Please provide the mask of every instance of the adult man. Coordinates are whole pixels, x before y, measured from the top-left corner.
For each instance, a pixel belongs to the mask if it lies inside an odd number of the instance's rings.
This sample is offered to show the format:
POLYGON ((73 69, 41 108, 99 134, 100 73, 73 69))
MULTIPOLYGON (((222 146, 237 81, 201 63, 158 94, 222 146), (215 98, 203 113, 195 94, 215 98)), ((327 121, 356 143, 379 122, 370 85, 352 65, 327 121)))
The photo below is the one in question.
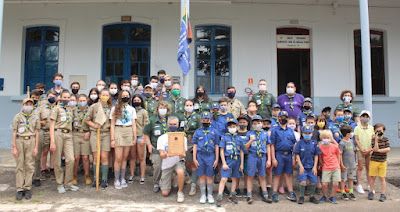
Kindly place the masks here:
POLYGON ((50 91, 54 91, 56 94, 57 99, 63 91, 68 89, 62 87, 63 83, 63 75, 60 73, 56 73, 53 77, 53 79, 54 87, 50 89, 50 91))
POLYGON ((240 115, 244 115, 246 114, 246 110, 242 102, 236 98, 235 99, 236 91, 235 87, 231 86, 232 87, 228 87, 227 90, 226 96, 228 97, 228 112, 233 114, 234 118, 237 119, 240 115))
POLYGON ((175 114, 179 116, 178 117, 182 116, 185 111, 184 106, 185 102, 185 98, 181 97, 181 86, 178 84, 173 84, 171 90, 171 95, 169 99, 168 100, 169 106, 171 109, 171 114, 175 114))
POLYGON ((264 118, 271 118, 272 112, 272 105, 276 103, 276 99, 275 98, 272 94, 267 91, 267 83, 265 79, 260 79, 258 84, 259 92, 255 94, 251 99, 257 103, 258 111, 256 112, 264 118))
POLYGON ((70 86, 72 94, 75 95, 77 95, 79 93, 80 87, 80 83, 75 81, 76 82, 72 82, 70 86))
POLYGON ((301 113, 304 102, 304 96, 300 94, 296 93, 296 87, 294 83, 292 82, 288 82, 286 88, 286 93, 279 96, 277 101, 280 106, 282 110, 287 112, 289 117, 291 117, 298 118, 300 113, 301 113))

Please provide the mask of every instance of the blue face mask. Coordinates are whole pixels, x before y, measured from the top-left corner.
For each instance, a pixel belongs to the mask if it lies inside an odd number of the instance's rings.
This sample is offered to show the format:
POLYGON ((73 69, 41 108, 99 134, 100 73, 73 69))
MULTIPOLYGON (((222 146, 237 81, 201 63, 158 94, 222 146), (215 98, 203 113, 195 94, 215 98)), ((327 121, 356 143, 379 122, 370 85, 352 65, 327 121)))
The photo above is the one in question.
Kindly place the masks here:
POLYGON ((54 80, 53 83, 57 86, 61 86, 62 85, 62 81, 60 80, 54 80))
POLYGON ((82 107, 83 107, 87 106, 87 102, 79 102, 79 106, 82 107))
POLYGON ((175 132, 179 129, 178 128, 177 126, 169 126, 169 132, 175 132))
POLYGON ((338 116, 337 118, 336 116, 336 121, 339 122, 343 122, 344 121, 344 117, 342 116, 338 116))
POLYGON ((349 120, 353 117, 350 115, 345 115, 344 118, 345 120, 349 120))
POLYGON ((305 140, 311 140, 312 138, 312 134, 303 134, 304 141, 305 140))

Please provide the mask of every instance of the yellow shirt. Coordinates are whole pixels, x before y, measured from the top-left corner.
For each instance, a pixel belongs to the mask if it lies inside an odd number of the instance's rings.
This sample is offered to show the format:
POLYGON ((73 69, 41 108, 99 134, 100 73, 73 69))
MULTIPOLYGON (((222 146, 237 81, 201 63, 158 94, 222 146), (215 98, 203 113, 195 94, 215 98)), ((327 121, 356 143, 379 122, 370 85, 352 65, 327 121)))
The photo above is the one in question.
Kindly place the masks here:
POLYGON ((358 140, 362 148, 365 149, 371 148, 372 144, 371 141, 374 134, 374 130, 372 126, 370 125, 368 125, 368 127, 364 129, 365 128, 361 125, 359 125, 355 128, 354 133, 354 135, 358 137, 358 140))

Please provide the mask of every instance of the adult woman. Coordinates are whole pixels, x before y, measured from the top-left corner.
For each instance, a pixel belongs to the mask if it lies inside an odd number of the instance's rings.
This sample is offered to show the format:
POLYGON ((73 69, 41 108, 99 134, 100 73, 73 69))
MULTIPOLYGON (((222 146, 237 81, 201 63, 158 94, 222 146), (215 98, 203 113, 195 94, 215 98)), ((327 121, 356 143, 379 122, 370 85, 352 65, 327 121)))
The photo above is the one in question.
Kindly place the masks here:
POLYGON ((354 97, 353 92, 349 90, 343 90, 340 95, 340 100, 341 98, 342 103, 338 104, 336 108, 336 109, 340 109, 345 110, 347 109, 351 111, 355 120, 356 124, 359 120, 359 116, 360 112, 359 108, 355 106, 352 104, 354 97))
POLYGON ((110 93, 112 97, 112 104, 114 107, 117 103, 118 97, 118 85, 115 83, 110 83, 109 87, 110 93))
POLYGON ((210 102, 206 91, 203 86, 198 86, 196 89, 195 97, 193 100, 194 106, 194 110, 198 113, 200 113, 204 111, 210 111, 211 107, 211 102, 210 102))
POLYGON ((94 88, 90 89, 88 96, 89 96, 88 105, 89 106, 90 106, 98 102, 99 98, 99 90, 98 92, 97 88, 94 88))

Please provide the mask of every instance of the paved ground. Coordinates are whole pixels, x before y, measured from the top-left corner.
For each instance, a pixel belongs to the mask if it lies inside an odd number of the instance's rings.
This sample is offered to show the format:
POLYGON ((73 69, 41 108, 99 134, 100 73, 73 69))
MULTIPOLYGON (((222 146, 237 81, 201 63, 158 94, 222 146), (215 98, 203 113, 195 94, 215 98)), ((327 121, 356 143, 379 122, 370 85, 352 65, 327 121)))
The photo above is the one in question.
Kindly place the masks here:
MULTIPOLYGON (((284 200, 277 204, 268 204, 261 202, 257 196, 253 205, 249 205, 242 199, 237 206, 227 202, 226 201, 223 208, 217 208, 213 205, 199 205, 198 200, 199 196, 191 197, 186 196, 186 200, 184 204, 180 204, 176 203, 176 195, 172 195, 168 198, 164 198, 152 192, 152 186, 149 178, 145 185, 141 185, 136 181, 126 189, 122 190, 116 190, 111 187, 105 191, 96 192, 90 187, 82 186, 80 192, 68 192, 62 195, 57 193, 55 187, 55 182, 50 180, 43 181, 42 187, 33 189, 34 196, 32 200, 28 201, 17 202, 14 197, 15 191, 14 169, 15 163, 8 150, 0 150, 0 211, 226 211, 258 211, 262 210, 283 211, 339 211, 343 210, 352 212, 357 211, 400 211, 400 189, 392 185, 388 185, 388 201, 381 203, 376 200, 372 201, 368 201, 365 195, 357 195, 358 200, 354 202, 347 202, 340 200, 338 205, 326 204, 314 205, 307 203, 301 206, 284 200)), ((400 168, 400 149, 394 149, 391 153, 389 159, 391 165, 389 169, 388 178, 399 179, 400 168)), ((186 188, 184 193, 188 194, 188 188, 186 188)), ((285 198, 281 195, 281 199, 285 198)))

